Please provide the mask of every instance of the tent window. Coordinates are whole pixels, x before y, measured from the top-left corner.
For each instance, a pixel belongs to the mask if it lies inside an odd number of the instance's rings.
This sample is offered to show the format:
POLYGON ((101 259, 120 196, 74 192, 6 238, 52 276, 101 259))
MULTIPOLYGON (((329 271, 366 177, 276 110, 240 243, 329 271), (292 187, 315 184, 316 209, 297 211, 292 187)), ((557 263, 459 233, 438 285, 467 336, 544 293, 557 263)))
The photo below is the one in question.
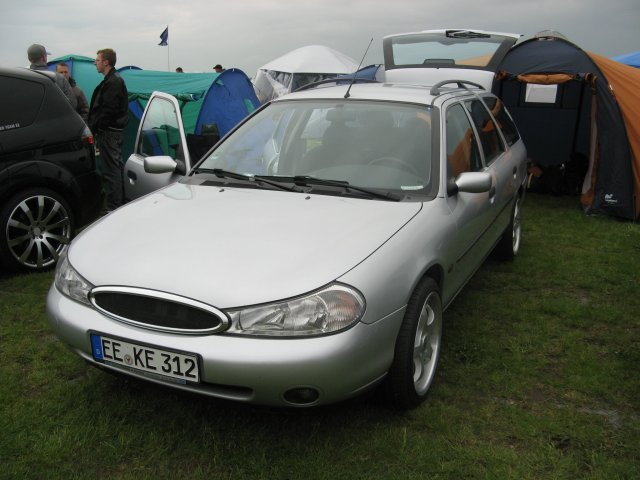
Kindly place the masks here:
POLYGON ((555 104, 557 101, 558 85, 548 85, 530 84, 526 84, 525 103, 536 103, 555 104))

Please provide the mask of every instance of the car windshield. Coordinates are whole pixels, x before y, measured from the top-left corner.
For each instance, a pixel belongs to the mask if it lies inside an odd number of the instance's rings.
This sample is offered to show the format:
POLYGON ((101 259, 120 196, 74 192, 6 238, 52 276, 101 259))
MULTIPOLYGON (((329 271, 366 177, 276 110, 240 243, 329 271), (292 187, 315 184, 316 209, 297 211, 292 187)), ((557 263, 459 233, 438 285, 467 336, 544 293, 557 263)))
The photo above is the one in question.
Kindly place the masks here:
POLYGON ((422 33, 402 36, 392 39, 392 45, 393 65, 398 66, 421 65, 439 65, 448 64, 460 66, 487 67, 504 40, 504 38, 480 34, 456 34, 445 35, 441 33, 422 33))
POLYGON ((255 115, 230 136, 197 167, 197 171, 220 169, 230 172, 253 176, 268 176, 274 179, 300 177, 338 181, 362 188, 390 191, 430 193, 433 174, 431 139, 432 109, 426 106, 376 101, 324 101, 290 100, 273 103, 255 115))

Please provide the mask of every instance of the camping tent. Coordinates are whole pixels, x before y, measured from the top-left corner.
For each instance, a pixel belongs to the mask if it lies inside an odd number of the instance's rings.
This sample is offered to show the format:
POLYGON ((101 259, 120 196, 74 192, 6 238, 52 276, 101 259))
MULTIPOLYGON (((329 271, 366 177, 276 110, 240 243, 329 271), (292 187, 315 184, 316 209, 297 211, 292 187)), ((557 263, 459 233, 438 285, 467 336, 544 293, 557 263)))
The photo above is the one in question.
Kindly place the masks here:
POLYGON ((373 64, 361 68, 354 73, 352 73, 338 76, 335 78, 348 80, 355 79, 361 79, 373 81, 383 82, 385 73, 383 68, 381 68, 383 64, 373 64))
POLYGON ((499 66, 493 86, 494 92, 503 100, 515 119, 528 151, 530 159, 544 171, 579 174, 579 179, 574 182, 581 194, 581 202, 585 210, 635 220, 640 212, 640 71, 592 53, 588 53, 561 37, 548 36, 532 38, 514 46, 507 54, 499 66), (579 167, 582 160, 584 164, 583 172, 579 167))
MULTIPOLYGON (((249 113, 260 105, 249 79, 240 69, 228 69, 221 73, 182 73, 144 70, 130 65, 117 70, 125 82, 129 95, 129 123, 125 129, 123 143, 123 158, 127 159, 133 150, 138 127, 147 102, 154 90, 171 94, 177 98, 181 106, 181 111, 186 134, 199 133, 205 123, 209 130, 214 129, 221 137, 225 134, 249 113)), ((71 75, 90 100, 94 89, 103 78, 96 70, 93 59, 76 55, 68 55, 49 62, 49 68, 54 70, 56 64, 64 60, 69 66, 71 75)))
POLYGON ((355 72, 358 66, 354 60, 343 54, 326 46, 312 45, 296 49, 264 65, 258 69, 254 81, 254 87, 259 100, 264 103, 310 83, 343 74, 347 74, 355 72))
POLYGON ((612 57, 612 59, 619 62, 633 67, 640 68, 640 51, 635 52, 612 57))
POLYGON ((97 72, 94 59, 89 57, 72 54, 56 58, 48 62, 48 70, 55 71, 57 63, 65 62, 69 67, 70 76, 76 81, 78 85, 83 91, 89 102, 94 89, 103 79, 103 76, 97 72))
POLYGON ((118 71, 125 81, 129 93, 130 121, 125 131, 125 138, 123 142, 123 158, 127 158, 132 151, 138 126, 147 101, 155 90, 171 94, 179 100, 183 122, 186 134, 200 133, 204 123, 210 131, 214 130, 220 137, 225 135, 229 130, 260 105, 249 79, 240 69, 231 68, 219 73, 183 73, 130 69, 118 71))

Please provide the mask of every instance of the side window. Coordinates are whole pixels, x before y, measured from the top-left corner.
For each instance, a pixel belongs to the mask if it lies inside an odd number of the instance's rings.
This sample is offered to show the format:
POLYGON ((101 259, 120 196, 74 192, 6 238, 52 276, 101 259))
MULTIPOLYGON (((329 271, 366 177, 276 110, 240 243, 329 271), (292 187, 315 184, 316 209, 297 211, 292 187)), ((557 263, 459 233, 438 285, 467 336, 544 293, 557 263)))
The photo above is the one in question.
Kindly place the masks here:
POLYGON ((489 114, 484 104, 478 100, 465 101, 465 105, 470 114, 478 133, 484 154, 487 166, 498 157, 505 150, 493 120, 489 114))
POLYGON ((138 153, 144 156, 150 156, 165 155, 169 156, 175 160, 185 160, 183 147, 181 140, 178 119, 179 112, 176 112, 173 104, 169 101, 163 98, 155 97, 148 107, 142 126, 140 142, 138 146, 138 153))
POLYGON ((506 142, 510 146, 517 142, 520 137, 515 124, 506 109, 502 101, 496 97, 481 97, 495 118, 498 125, 502 132, 506 142))
POLYGON ((447 163, 447 178, 457 177, 460 173, 472 171, 478 171, 483 168, 479 153, 477 140, 468 117, 464 109, 461 104, 455 104, 446 111, 446 141, 447 163))
POLYGON ((5 76, 0 76, 0 113, 0 131, 6 131, 23 127, 30 125, 34 122, 38 113, 44 97, 44 87, 38 83, 5 76))

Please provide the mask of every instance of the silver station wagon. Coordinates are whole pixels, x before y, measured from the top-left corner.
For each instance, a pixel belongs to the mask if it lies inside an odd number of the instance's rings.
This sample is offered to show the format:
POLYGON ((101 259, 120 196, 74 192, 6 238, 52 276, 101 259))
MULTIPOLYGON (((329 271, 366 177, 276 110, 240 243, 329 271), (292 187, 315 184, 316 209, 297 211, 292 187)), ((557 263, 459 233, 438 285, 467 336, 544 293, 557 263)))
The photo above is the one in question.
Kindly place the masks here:
MULTIPOLYGON (((48 315, 58 337, 84 360, 102 368, 173 387, 225 399, 266 405, 304 407, 335 403, 381 385, 393 406, 406 410, 423 402, 433 382, 441 349, 443 311, 492 251, 508 260, 518 253, 521 237, 521 206, 526 175, 526 152, 515 125, 498 98, 470 83, 456 80, 429 86, 366 83, 321 85, 283 97, 262 107, 224 138, 176 182, 142 196, 88 227, 73 241, 59 264, 47 300, 48 315)), ((181 150, 169 120, 140 135, 138 141, 181 150)), ((175 171, 179 163, 170 155, 144 157, 145 175, 166 175, 175 171)))

